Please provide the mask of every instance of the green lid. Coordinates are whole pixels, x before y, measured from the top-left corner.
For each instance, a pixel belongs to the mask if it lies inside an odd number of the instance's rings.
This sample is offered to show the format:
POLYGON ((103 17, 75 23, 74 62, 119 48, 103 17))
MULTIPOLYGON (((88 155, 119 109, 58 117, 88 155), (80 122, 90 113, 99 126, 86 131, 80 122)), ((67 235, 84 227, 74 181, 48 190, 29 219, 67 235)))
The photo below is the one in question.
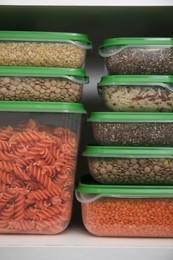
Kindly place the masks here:
POLYGON ((87 35, 78 33, 57 32, 45 32, 27 31, 0 31, 0 41, 5 40, 12 40, 19 41, 17 40, 24 41, 39 41, 50 42, 54 42, 65 41, 63 42, 70 41, 75 41, 85 43, 84 48, 89 49, 92 47, 91 42, 88 37, 87 35))
POLYGON ((86 111, 81 103, 77 103, 59 102, 49 102, 21 101, 0 101, 0 112, 3 111, 8 111, 15 112, 13 111, 24 112, 56 112, 78 113, 82 113, 80 114, 86 113, 86 111))
POLYGON ((108 38, 110 39, 105 39, 100 47, 100 49, 107 47, 114 46, 132 45, 173 45, 173 38, 108 38))
POLYGON ((98 84, 98 86, 102 86, 115 84, 119 83, 118 84, 141 83, 173 83, 173 76, 169 75, 109 75, 107 76, 102 76, 100 81, 98 84))
POLYGON ((124 123, 122 122, 169 122, 173 123, 173 113, 169 113, 161 112, 163 113, 157 112, 92 112, 88 118, 87 121, 90 122, 113 122, 115 123, 120 122, 124 123))
POLYGON ((94 157, 115 157, 119 158, 119 157, 123 158, 130 157, 135 158, 137 157, 142 158, 146 158, 150 157, 155 158, 161 158, 159 157, 166 158, 173 158, 173 147, 133 147, 115 146, 86 146, 86 147, 83 153, 83 156, 94 157))
POLYGON ((102 195, 102 196, 99 197, 104 197, 103 195, 114 195, 116 195, 112 197, 119 197, 119 198, 123 197, 123 195, 128 197, 135 196, 143 196, 150 197, 148 196, 155 197, 160 196, 173 197, 173 186, 148 186, 128 185, 101 185, 96 182, 95 183, 91 177, 87 175, 82 177, 76 189, 76 191, 80 193, 81 193, 102 195))
POLYGON ((39 77, 53 77, 62 78, 60 77, 67 78, 73 80, 73 78, 76 78, 76 80, 81 82, 82 83, 88 83, 89 81, 89 79, 86 73, 83 69, 63 68, 56 68, 50 67, 52 68, 46 67, 24 67, 20 66, 16 67, 12 66, 0 66, 0 76, 27 76, 32 77, 30 76, 39 77))

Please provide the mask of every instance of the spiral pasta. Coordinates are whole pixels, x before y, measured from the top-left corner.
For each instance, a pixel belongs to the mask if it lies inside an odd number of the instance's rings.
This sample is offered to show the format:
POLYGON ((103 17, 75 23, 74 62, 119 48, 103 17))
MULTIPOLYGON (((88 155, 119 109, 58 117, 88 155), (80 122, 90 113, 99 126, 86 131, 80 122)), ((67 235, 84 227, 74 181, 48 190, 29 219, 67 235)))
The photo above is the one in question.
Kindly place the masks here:
POLYGON ((49 126, 37 123, 35 120, 31 119, 26 123, 17 125, 16 127, 9 126, 0 128, 0 233, 30 233, 35 234, 43 233, 41 234, 59 233, 65 229, 70 219, 72 203, 75 169, 78 143, 76 134, 67 128, 49 126))

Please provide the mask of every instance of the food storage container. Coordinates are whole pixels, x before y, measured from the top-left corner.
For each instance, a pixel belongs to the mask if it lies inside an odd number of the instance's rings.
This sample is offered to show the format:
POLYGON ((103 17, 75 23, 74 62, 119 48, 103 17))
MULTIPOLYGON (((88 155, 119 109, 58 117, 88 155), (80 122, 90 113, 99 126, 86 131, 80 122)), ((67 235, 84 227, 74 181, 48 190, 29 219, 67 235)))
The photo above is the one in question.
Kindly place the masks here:
POLYGON ((92 112, 88 118, 88 122, 92 123, 92 128, 94 137, 97 143, 101 145, 120 145, 129 146, 173 146, 173 113, 164 113, 154 112, 156 113, 148 112, 92 112))
POLYGON ((167 147, 168 148, 158 147, 128 147, 98 146, 87 146, 82 155, 87 157, 89 170, 90 173, 96 181, 102 184, 119 184, 126 185, 124 184, 155 185, 173 185, 173 148, 167 147))
POLYGON ((88 83, 88 77, 83 69, 62 68, 28 67, 24 67, 0 66, 0 100, 21 100, 40 101, 77 102, 81 101, 83 89, 84 84, 88 83))
POLYGON ((84 225, 89 232, 94 235, 99 236, 126 237, 173 237, 173 186, 162 187, 156 186, 139 186, 103 185, 93 182, 87 175, 85 178, 81 180, 76 190, 76 197, 81 203, 82 213, 82 217, 84 225))
POLYGON ((169 112, 173 111, 173 76, 159 75, 110 75, 108 76, 103 76, 98 84, 98 92, 108 110, 113 111, 117 111, 126 112, 134 111, 153 112, 158 111, 160 112, 165 111, 169 112))
POLYGON ((75 175, 80 132, 80 128, 82 115, 85 111, 82 104, 78 103, 52 102, 44 102, 0 101, 0 233, 48 234, 57 234, 63 231, 70 222, 72 207, 75 175))
POLYGON ((110 74, 132 74, 136 75, 141 74, 160 75, 164 74, 166 75, 173 74, 173 38, 111 38, 103 41, 103 42, 99 49, 99 54, 103 57, 105 61, 105 65, 107 69, 110 74))
POLYGON ((33 66, 60 67, 75 68, 79 68, 83 67, 85 63, 86 53, 87 49, 91 49, 91 43, 87 35, 83 34, 75 33, 53 32, 43 32, 21 31, 0 31, 0 66, 33 66))

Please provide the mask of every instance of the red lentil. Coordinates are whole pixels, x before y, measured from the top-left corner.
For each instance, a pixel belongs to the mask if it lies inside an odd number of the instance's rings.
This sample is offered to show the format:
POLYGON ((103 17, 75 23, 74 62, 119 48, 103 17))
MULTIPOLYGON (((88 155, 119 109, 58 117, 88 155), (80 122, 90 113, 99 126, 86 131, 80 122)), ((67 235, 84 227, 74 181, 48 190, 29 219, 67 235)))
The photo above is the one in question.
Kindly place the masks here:
POLYGON ((153 198, 152 199, 126 198, 117 199, 113 198, 101 198, 93 202, 87 203, 82 203, 82 212, 83 222, 87 230, 91 233, 98 236, 114 236, 137 237, 173 237, 173 198, 161 198, 157 199, 153 198))

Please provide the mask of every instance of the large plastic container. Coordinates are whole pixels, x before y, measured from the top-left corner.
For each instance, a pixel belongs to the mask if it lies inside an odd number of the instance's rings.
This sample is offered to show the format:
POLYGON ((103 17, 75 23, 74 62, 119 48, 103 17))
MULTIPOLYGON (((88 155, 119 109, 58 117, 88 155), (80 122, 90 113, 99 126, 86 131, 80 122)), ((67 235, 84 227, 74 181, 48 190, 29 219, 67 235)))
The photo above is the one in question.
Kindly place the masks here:
POLYGON ((82 97, 83 89, 83 85, 88 83, 89 79, 86 73, 83 69, 60 68, 30 67, 18 67, 4 66, 0 68, 0 100, 18 100, 41 101, 47 101, 70 102, 80 102, 82 97))
POLYGON ((162 187, 156 186, 128 186, 102 185, 93 182, 89 176, 85 176, 81 181, 76 189, 76 197, 81 203, 82 213, 82 217, 85 228, 92 234, 98 236, 127 237, 173 237, 173 186, 162 187))
POLYGON ((153 147, 130 147, 96 146, 87 146, 82 155, 87 157, 89 171, 93 178, 98 182, 102 184, 112 184, 131 185, 135 184, 140 185, 173 185, 173 148, 153 147))
POLYGON ((110 74, 121 74, 138 75, 142 74, 159 75, 169 75, 173 74, 173 38, 111 38, 103 41, 102 45, 100 46, 99 51, 100 55, 105 58, 105 64, 107 69, 110 74))
POLYGON ((36 66, 43 67, 41 66, 52 67, 59 67, 76 68, 80 68, 84 66, 86 57, 86 50, 91 48, 91 43, 87 35, 78 33, 54 32, 43 32, 21 31, 0 31, 0 66, 36 66))
POLYGON ((130 146, 173 146, 173 113, 162 113, 158 112, 154 113, 148 112, 92 112, 88 118, 88 120, 92 125, 93 134, 95 139, 98 144, 103 145, 130 146))
POLYGON ((68 226, 71 217, 73 197, 75 175, 77 160, 77 155, 80 138, 80 130, 82 115, 85 111, 82 104, 78 103, 33 102, 1 101, 0 104, 0 233, 48 234, 57 234, 61 232, 68 226))
POLYGON ((155 112, 162 112, 164 111, 169 112, 173 112, 173 77, 164 75, 163 76, 159 75, 111 75, 107 76, 103 76, 98 84, 98 92, 104 103, 107 108, 111 111, 130 112, 130 111, 155 112))

